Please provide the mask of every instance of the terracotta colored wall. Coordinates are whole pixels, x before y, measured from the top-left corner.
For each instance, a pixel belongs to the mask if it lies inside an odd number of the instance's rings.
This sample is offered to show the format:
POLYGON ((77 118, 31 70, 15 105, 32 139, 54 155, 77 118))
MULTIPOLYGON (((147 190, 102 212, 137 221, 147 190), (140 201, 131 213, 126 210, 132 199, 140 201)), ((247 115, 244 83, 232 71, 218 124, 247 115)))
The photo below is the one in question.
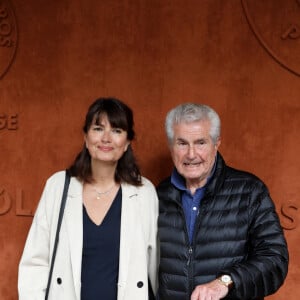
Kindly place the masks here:
POLYGON ((81 125, 88 105, 98 96, 116 96, 127 102, 135 111, 137 139, 134 145, 144 174, 156 183, 169 174, 171 167, 163 129, 164 114, 176 104, 186 101, 204 102, 212 106, 220 113, 223 123, 223 141, 221 150, 228 163, 255 173, 267 183, 276 204, 288 240, 290 253, 290 267, 287 280, 278 293, 268 298, 298 300, 300 296, 298 288, 300 259, 299 210, 299 163, 300 91, 299 87, 300 59, 300 8, 299 1, 291 0, 242 1, 238 0, 187 0, 138 0, 134 1, 110 0, 63 0, 59 1, 17 0, 0 0, 0 228, 0 299, 17 299, 17 266, 34 211, 45 181, 52 173, 69 165, 82 145, 81 125))

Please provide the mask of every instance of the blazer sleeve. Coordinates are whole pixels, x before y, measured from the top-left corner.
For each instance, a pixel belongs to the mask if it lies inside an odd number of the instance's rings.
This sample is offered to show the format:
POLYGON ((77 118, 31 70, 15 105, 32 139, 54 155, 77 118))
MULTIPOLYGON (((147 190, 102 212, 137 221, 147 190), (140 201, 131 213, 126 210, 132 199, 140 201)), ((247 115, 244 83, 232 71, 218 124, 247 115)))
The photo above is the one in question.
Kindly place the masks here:
POLYGON ((47 182, 45 186, 31 225, 26 241, 22 256, 19 264, 18 275, 18 286, 19 300, 44 300, 48 277, 49 269, 49 261, 50 253, 53 237, 50 229, 52 221, 54 215, 55 205, 59 205, 59 201, 54 201, 54 199, 61 197, 61 190, 62 190, 64 174, 60 173, 53 178, 47 180, 47 182), (55 187, 57 180, 62 181, 62 183, 55 187))

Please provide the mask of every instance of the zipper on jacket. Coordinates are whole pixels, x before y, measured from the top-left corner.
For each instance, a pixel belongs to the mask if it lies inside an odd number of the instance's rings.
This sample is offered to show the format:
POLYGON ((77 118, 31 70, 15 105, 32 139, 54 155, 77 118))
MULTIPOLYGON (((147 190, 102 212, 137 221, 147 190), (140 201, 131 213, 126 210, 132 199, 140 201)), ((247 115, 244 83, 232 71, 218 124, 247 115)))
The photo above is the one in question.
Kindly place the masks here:
MULTIPOLYGON (((191 295, 193 291, 194 287, 194 268, 193 264, 194 256, 194 251, 196 244, 196 237, 198 229, 200 224, 201 218, 201 205, 200 205, 198 213, 196 219, 192 241, 189 245, 188 250, 188 262, 187 260, 188 271, 189 291, 189 295, 191 295)), ((187 231, 186 229, 186 233, 187 235, 187 231)))
POLYGON ((188 251, 188 257, 187 266, 189 266, 191 262, 192 258, 193 250, 192 246, 189 246, 188 251))
POLYGON ((193 267, 193 256, 194 250, 192 245, 190 244, 187 251, 188 251, 188 258, 187 262, 188 276, 187 281, 188 279, 188 295, 187 293, 188 298, 186 299, 190 299, 190 296, 193 290, 193 284, 194 280, 193 276, 194 272, 193 267))
MULTIPOLYGON (((194 237, 192 243, 190 243, 189 239, 188 232, 186 224, 185 216, 182 205, 177 202, 177 205, 180 207, 179 212, 183 220, 185 236, 187 249, 188 253, 187 266, 188 276, 187 280, 188 280, 188 298, 187 298, 188 300, 190 296, 189 295, 192 293, 193 289, 193 280, 194 282, 193 273, 194 273, 193 266, 192 261, 193 263, 194 243, 194 237)), ((199 216, 197 216, 197 218, 198 220, 199 216)))

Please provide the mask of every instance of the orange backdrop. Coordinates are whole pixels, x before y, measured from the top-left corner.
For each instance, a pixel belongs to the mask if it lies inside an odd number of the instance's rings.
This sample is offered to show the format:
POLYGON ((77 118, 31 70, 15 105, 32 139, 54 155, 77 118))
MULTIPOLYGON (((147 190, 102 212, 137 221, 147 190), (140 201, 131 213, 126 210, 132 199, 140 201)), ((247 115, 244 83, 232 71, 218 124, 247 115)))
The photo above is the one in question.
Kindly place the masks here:
POLYGON ((17 300, 17 268, 32 217, 46 179, 55 171, 66 168, 80 149, 83 141, 81 129, 88 105, 98 96, 115 96, 125 101, 134 109, 137 138, 134 145, 143 173, 156 184, 170 173, 171 167, 163 126, 165 114, 172 107, 182 102, 201 102, 212 106, 219 112, 223 122, 221 151, 228 164, 254 173, 264 180, 269 187, 285 230, 290 252, 290 266, 287 280, 279 292, 267 299, 299 300, 300 294, 298 288, 300 259, 299 246, 299 176, 300 80, 300 3, 295 0, 229 0, 189 0, 185 1, 175 0, 88 0, 39 1, 35 0, 0 0, 0 246, 0 299, 17 300))

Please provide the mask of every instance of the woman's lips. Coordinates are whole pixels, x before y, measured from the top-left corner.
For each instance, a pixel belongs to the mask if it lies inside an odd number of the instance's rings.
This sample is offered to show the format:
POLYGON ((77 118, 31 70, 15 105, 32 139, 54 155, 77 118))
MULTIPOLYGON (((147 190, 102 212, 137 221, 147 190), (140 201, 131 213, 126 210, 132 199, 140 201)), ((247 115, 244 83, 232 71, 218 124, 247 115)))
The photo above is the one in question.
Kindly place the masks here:
POLYGON ((113 147, 108 147, 104 146, 106 147, 100 146, 96 148, 98 148, 98 149, 104 152, 108 152, 113 150, 113 147))

